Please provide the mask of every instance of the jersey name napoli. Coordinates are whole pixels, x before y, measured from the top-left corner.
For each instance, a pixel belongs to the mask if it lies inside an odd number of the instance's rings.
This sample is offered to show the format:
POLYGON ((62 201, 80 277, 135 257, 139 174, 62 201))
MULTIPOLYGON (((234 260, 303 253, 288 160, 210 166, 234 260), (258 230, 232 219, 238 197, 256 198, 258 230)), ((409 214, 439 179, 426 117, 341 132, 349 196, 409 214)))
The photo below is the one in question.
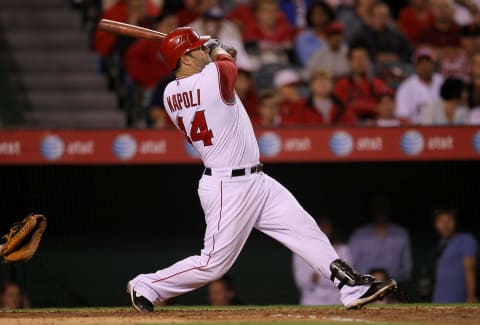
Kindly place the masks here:
POLYGON ((259 163, 259 150, 251 122, 241 101, 235 92, 235 99, 230 103, 223 99, 220 88, 220 74, 216 63, 212 62, 205 67, 201 72, 188 77, 175 80, 169 83, 164 92, 164 106, 169 116, 178 129, 183 132, 188 142, 190 142, 199 153, 205 167, 214 168, 231 168, 248 166, 259 163))

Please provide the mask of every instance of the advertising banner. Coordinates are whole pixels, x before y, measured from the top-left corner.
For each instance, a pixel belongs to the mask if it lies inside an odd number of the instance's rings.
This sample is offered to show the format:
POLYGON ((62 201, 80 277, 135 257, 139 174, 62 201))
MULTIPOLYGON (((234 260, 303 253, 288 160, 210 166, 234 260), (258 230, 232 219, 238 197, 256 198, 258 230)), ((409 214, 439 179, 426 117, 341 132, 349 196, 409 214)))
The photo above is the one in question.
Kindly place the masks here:
MULTIPOLYGON (((301 128, 295 129, 255 130, 263 162, 324 162, 347 161, 404 161, 435 160, 480 160, 480 127, 417 127, 415 128, 350 128, 338 129, 334 128, 316 129, 301 128)), ((184 140, 180 132, 173 130, 4 130, 0 131, 0 165, 25 164, 155 164, 200 163, 197 151, 184 140)))

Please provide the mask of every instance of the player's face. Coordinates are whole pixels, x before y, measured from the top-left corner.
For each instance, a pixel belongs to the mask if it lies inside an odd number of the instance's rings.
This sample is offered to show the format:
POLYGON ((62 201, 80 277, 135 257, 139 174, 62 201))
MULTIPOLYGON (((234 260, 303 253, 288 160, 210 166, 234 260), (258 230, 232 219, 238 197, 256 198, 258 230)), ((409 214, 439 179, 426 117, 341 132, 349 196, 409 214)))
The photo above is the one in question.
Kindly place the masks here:
POLYGON ((435 227, 440 236, 444 238, 449 238, 454 234, 456 226, 456 224, 455 219, 449 214, 445 213, 438 216, 437 217, 435 221, 435 227))
POLYGON ((190 58, 190 63, 193 69, 197 71, 202 71, 205 66, 211 62, 211 60, 209 54, 209 50, 206 46, 202 46, 189 52, 187 54, 190 58))

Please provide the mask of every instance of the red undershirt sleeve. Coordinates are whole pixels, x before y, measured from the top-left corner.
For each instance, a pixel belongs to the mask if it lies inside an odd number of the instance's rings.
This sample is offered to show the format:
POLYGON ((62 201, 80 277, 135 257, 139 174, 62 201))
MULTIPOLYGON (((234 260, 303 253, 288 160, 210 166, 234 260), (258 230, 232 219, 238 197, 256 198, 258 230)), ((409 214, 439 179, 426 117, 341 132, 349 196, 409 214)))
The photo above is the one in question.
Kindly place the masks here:
POLYGON ((223 100, 226 104, 232 105, 235 101, 234 89, 238 74, 238 69, 234 60, 230 55, 220 54, 215 59, 215 63, 217 67, 219 75, 219 79, 220 93, 223 100))

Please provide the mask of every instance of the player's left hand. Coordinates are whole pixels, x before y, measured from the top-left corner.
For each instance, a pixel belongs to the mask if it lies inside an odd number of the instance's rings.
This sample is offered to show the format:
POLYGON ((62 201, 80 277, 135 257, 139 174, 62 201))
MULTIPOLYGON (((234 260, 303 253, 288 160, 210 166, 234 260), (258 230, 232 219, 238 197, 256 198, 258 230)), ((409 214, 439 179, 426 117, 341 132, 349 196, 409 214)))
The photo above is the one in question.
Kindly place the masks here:
POLYGON ((215 48, 220 47, 221 44, 220 43, 218 39, 211 38, 204 44, 205 48, 206 46, 210 51, 211 54, 215 48))

